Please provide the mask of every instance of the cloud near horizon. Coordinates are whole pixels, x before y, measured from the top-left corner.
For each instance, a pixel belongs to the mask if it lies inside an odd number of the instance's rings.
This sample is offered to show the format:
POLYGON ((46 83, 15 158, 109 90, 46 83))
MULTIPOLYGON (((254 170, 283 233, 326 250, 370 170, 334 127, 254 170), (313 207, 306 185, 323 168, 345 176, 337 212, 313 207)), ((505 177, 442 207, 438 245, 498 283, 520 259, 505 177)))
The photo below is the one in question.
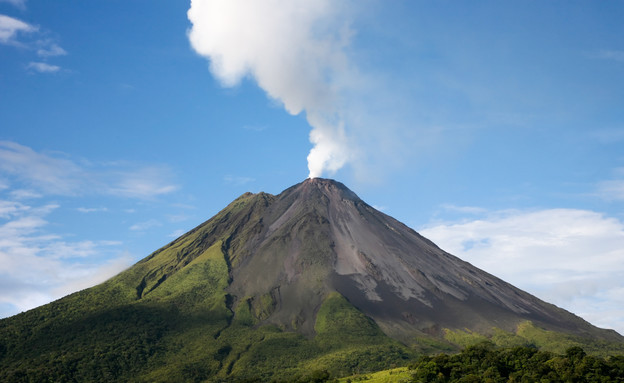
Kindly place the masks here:
MULTIPOLYGON (((76 159, 59 152, 41 152, 11 141, 0 141, 0 318, 39 306, 81 289, 89 287, 104 281, 131 265, 135 258, 121 248, 123 243, 117 240, 72 240, 74 234, 65 232, 72 228, 56 218, 72 211, 79 213, 108 212, 107 207, 70 207, 74 202, 83 203, 98 198, 122 198, 143 204, 178 190, 178 186, 170 181, 174 176, 166 165, 142 165, 121 161, 105 163, 94 163, 85 159, 76 159), (69 208, 62 209, 56 200, 60 195, 62 203, 69 208)), ((148 221, 133 226, 130 230, 145 230, 155 225, 148 221)))
POLYGON ((76 291, 102 282, 128 267, 132 262, 132 257, 118 250, 119 241, 68 241, 59 235, 47 233, 45 229, 49 224, 46 217, 60 207, 54 204, 46 204, 38 206, 31 206, 16 202, 0 200, 0 318, 31 309, 76 291))
POLYGON ((504 280, 541 298, 573 312, 600 327, 615 327, 616 331, 624 334, 624 300, 621 281, 624 277, 624 223, 616 218, 588 210, 566 209, 549 209, 532 211, 499 211, 486 213, 482 216, 458 222, 433 223, 420 229, 421 234, 433 241, 445 250, 504 280))

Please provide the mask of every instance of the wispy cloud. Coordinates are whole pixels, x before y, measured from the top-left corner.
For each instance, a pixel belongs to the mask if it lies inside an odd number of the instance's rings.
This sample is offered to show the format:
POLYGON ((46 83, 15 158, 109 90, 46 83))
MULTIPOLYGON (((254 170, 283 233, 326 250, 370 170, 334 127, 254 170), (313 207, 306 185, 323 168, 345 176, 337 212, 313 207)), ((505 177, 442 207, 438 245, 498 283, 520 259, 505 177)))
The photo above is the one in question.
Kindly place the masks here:
POLYGON ((10 191, 10 194, 13 199, 21 200, 30 199, 35 199, 43 197, 42 194, 36 192, 32 190, 24 189, 18 189, 10 191))
POLYGON ((27 65, 27 69, 29 69, 35 71, 39 73, 54 73, 58 72, 61 68, 60 66, 48 64, 43 62, 31 62, 27 65))
POLYGON ((612 128, 610 129, 600 129, 594 130, 590 132, 589 137, 596 140, 602 144, 609 145, 616 144, 624 141, 624 128, 612 128))
POLYGON ((182 214, 177 214, 175 215, 168 215, 167 218, 169 222, 173 223, 177 223, 185 221, 189 219, 190 218, 186 215, 182 214))
POLYGON ((245 125, 244 127, 243 125, 243 129, 248 131, 259 132, 265 131, 267 129, 266 126, 258 125, 245 125))
POLYGON ((137 223, 129 227, 129 230, 136 231, 145 231, 154 227, 157 227, 162 226, 162 223, 154 219, 153 219, 146 221, 137 223))
POLYGON ((18 202, 10 201, 4 201, 0 200, 0 218, 8 219, 11 217, 30 209, 30 207, 22 204, 18 202))
POLYGON ((624 168, 616 168, 612 170, 613 176, 611 179, 604 180, 597 183, 593 195, 609 202, 624 201, 624 168))
POLYGON ((15 18, 8 16, 0 14, 0 44, 13 45, 20 46, 24 45, 17 40, 17 36, 21 33, 31 33, 36 31, 39 29, 37 27, 15 18))
POLYGON ((619 62, 624 63, 624 51, 620 50, 603 50, 596 54, 596 58, 608 60, 613 60, 619 62))
POLYGON ((104 212, 108 212, 108 208, 104 207, 93 208, 79 207, 76 210, 82 213, 104 212))
POLYGON ((46 217, 60 206, 51 204, 39 206, 29 206, 10 201, 0 201, 0 226, 0 302, 2 307, 13 307, 0 313, 1 317, 30 309, 80 289, 102 282, 130 265, 132 260, 129 256, 116 250, 120 242, 108 241, 68 241, 59 235, 50 234, 45 230, 49 224, 46 217))
POLYGON ((73 160, 63 154, 38 152, 30 148, 10 141, 0 141, 0 176, 4 175, 6 179, 16 180, 28 186, 32 191, 45 194, 74 196, 88 194, 103 194, 136 199, 148 199, 176 191, 180 188, 171 182, 172 172, 168 167, 156 165, 142 166, 125 162, 114 162, 106 164, 94 164, 86 165, 73 160))
POLYGON ((486 212, 487 212, 487 210, 483 208, 471 206, 459 206, 451 204, 444 204, 443 203, 442 208, 447 211, 468 214, 482 214, 486 212))
POLYGON ((186 231, 182 229, 178 229, 168 235, 170 236, 168 237, 173 238, 177 238, 185 234, 186 232, 186 231))
POLYGON ((601 197, 607 200, 612 201, 624 201, 624 179, 618 179, 614 180, 608 180, 600 182, 597 187, 597 194, 601 197))
POLYGON ((41 40, 38 45, 41 46, 36 50, 37 55, 43 58, 53 57, 66 55, 68 51, 66 51, 56 43, 49 40, 41 40))
MULTIPOLYGON (((42 31, 40 27, 18 19, 5 15, 0 14, 0 44, 9 45, 34 52, 40 61, 31 61, 26 67, 27 70, 34 71, 40 73, 54 73, 61 70, 60 66, 51 64, 46 62, 49 58, 66 55, 67 51, 61 47, 56 40, 46 36, 49 33, 42 31)), ((13 4, 19 6, 25 4, 16 0, 13 4)))
POLYGON ((8 3, 22 10, 26 9, 26 0, 0 0, 0 3, 8 3))
POLYGON ((114 179, 107 189, 108 193, 119 196, 143 199, 148 199, 161 195, 172 193, 180 188, 176 185, 171 183, 172 173, 168 167, 164 166, 148 166, 138 167, 133 165, 123 164, 121 165, 131 168, 118 171, 112 171, 110 176, 114 179))
POLYGON ((624 334, 624 311, 621 298, 613 299, 621 288, 621 281, 624 276, 624 223, 615 218, 591 211, 570 209, 549 209, 534 211, 496 211, 476 219, 458 222, 432 224, 419 230, 421 234, 432 240, 445 250, 501 278, 542 298, 565 308, 600 326, 614 328, 624 334), (611 319, 607 320, 603 314, 608 312, 611 319))
POLYGON ((5 141, 0 141, 0 171, 8 176, 12 176, 24 182, 28 185, 45 193, 67 195, 74 195, 83 191, 85 182, 90 178, 89 174, 71 160, 61 157, 37 152, 30 148, 13 142, 5 141))
POLYGON ((238 185, 244 185, 255 181, 255 178, 250 177, 238 176, 227 175, 224 177, 224 181, 229 184, 238 185))

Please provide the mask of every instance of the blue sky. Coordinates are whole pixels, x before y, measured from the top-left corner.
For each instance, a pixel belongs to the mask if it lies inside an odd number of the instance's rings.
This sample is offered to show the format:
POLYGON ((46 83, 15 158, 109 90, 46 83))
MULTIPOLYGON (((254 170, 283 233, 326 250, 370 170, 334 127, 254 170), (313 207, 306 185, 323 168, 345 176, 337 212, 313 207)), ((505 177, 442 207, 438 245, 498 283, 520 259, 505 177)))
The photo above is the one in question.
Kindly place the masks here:
POLYGON ((536 295, 580 315, 598 326, 624 330, 624 90, 624 1, 585 1, 461 2, 439 1, 240 1, 88 1, 0 0, 0 316, 9 316, 102 281, 204 221, 245 191, 277 193, 313 174, 338 179, 375 207, 413 227, 448 251, 536 295))

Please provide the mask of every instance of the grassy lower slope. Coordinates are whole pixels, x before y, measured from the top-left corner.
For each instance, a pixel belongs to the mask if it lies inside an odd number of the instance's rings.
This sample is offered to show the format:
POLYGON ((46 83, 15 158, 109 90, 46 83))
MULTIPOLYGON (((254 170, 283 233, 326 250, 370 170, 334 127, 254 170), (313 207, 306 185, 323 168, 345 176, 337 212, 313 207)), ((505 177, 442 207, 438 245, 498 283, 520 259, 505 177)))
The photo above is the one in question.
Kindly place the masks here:
POLYGON ((408 383, 413 381, 411 369, 405 367, 391 369, 365 374, 357 374, 352 376, 340 378, 337 382, 344 383, 364 382, 369 383, 408 383))
POLYGON ((0 321, 0 382, 34 381, 122 381, 126 382, 217 381, 237 381, 247 379, 290 381, 316 370, 329 370, 334 376, 360 372, 368 372, 406 363, 415 356, 407 348, 383 334, 374 322, 356 309, 341 294, 333 293, 326 297, 318 311, 315 337, 309 338, 268 325, 262 325, 263 312, 254 312, 243 298, 234 308, 225 290, 228 285, 228 264, 222 241, 217 241, 187 264, 158 283, 158 287, 147 292, 140 288, 144 273, 149 273, 170 260, 177 250, 174 246, 105 283, 28 312, 0 321))
POLYGON ((448 341, 462 348, 473 346, 483 342, 490 342, 499 347, 535 347, 541 350, 556 353, 562 353, 566 350, 572 347, 582 347, 589 355, 604 357, 612 355, 624 355, 624 344, 620 343, 581 337, 548 330, 539 327, 529 321, 525 321, 518 325, 515 333, 509 332, 495 328, 488 334, 482 334, 466 330, 454 330, 446 329, 444 338, 448 341))

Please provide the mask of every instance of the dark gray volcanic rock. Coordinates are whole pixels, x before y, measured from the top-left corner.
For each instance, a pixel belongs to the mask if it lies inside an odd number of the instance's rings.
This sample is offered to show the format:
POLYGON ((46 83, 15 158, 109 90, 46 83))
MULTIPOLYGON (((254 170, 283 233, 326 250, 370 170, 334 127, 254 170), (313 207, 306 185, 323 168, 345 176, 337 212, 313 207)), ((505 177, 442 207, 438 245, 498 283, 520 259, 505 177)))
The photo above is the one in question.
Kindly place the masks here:
POLYGON ((402 365, 421 352, 431 353, 453 349, 464 341, 464 335, 444 330, 471 330, 480 334, 466 338, 482 339, 481 335, 494 335, 505 344, 528 343, 557 349, 571 345, 588 345, 593 352, 621 353, 624 339, 613 331, 602 330, 563 310, 542 301, 449 254, 404 225, 367 205, 341 183, 324 179, 309 179, 276 195, 245 193, 209 220, 105 282, 21 314, 0 320, 0 382, 49 381, 165 382, 178 381, 296 381, 320 366, 338 376, 402 365), (520 336, 500 332, 494 328, 515 332, 520 336))
POLYGON ((341 183, 332 180, 316 178, 306 180, 275 196, 262 193, 253 196, 257 201, 247 215, 256 217, 238 227, 227 246, 231 259, 231 283, 227 291, 234 297, 234 306, 245 303, 253 306, 257 312, 263 312, 263 321, 310 335, 314 333, 315 314, 328 292, 337 291, 373 320, 390 336, 408 342, 412 337, 422 333, 435 334, 445 328, 489 332, 495 327, 511 331, 521 322, 529 320, 547 329, 588 336, 612 337, 613 333, 598 329, 576 316, 543 301, 451 255, 397 220, 372 208, 341 183))

